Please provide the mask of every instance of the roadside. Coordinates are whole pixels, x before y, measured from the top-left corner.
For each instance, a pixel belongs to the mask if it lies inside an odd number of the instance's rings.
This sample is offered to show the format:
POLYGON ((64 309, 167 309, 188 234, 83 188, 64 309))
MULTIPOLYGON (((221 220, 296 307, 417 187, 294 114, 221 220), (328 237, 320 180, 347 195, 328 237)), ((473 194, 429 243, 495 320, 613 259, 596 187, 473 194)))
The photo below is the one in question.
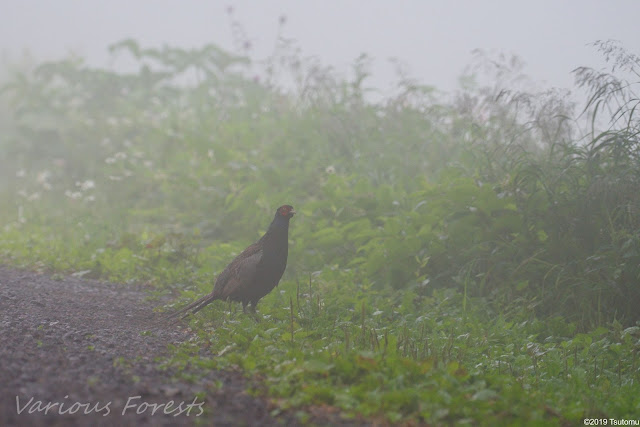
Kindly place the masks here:
POLYGON ((246 392, 247 380, 239 373, 212 370, 191 384, 174 381, 170 372, 160 370, 155 359, 165 353, 168 345, 188 339, 187 332, 177 327, 153 327, 159 316, 152 312, 153 304, 147 301, 148 294, 141 288, 69 277, 53 278, 46 275, 0 266, 0 425, 66 425, 123 425, 191 425, 197 422, 219 425, 285 425, 298 424, 293 414, 285 412, 274 418, 269 415, 271 409, 267 400, 251 396, 246 392), (44 410, 47 404, 53 405, 45 416, 44 410), (168 407, 171 400, 174 406, 168 407))

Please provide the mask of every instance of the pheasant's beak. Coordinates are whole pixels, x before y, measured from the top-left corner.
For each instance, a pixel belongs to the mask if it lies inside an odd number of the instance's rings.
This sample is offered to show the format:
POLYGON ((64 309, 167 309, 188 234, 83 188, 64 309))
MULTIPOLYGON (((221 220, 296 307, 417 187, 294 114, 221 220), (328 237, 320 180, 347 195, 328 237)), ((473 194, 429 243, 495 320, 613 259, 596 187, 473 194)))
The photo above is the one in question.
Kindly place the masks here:
POLYGON ((292 215, 296 214, 296 211, 292 209, 293 210, 291 210, 288 212, 292 215))

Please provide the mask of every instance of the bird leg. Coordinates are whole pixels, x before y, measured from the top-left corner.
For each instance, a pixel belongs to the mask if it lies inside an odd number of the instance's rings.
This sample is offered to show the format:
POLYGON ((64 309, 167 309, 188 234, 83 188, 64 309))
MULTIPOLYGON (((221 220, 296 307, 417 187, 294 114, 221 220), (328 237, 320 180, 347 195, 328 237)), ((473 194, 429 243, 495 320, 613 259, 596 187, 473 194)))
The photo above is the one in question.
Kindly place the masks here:
POLYGON ((250 311, 252 315, 252 316, 256 322, 260 322, 262 319, 262 317, 256 312, 257 301, 252 301, 250 307, 250 311))

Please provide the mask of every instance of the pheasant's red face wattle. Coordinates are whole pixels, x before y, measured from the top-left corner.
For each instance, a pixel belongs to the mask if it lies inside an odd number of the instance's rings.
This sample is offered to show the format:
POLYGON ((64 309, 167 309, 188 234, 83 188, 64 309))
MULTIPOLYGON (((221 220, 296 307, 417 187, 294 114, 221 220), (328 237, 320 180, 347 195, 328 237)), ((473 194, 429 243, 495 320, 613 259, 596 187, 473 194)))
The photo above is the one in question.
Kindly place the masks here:
POLYGON ((278 208, 278 213, 283 216, 287 217, 291 217, 296 213, 294 209, 291 205, 284 205, 278 208))

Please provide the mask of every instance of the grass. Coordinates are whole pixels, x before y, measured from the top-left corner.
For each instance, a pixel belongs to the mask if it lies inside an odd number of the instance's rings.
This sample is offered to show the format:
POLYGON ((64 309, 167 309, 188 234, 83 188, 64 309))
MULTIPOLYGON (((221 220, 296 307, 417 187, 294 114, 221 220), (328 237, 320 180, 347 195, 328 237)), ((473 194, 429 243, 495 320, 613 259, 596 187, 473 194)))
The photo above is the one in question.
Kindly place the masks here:
POLYGON ((581 423, 584 418, 633 419, 640 409, 640 319, 633 303, 640 295, 640 199, 636 194, 640 179, 633 83, 582 68, 578 76, 590 94, 593 124, 608 104, 614 112, 610 130, 581 134, 568 118, 574 113, 560 96, 514 93, 502 87, 476 87, 469 75, 457 101, 441 101, 430 91, 404 80, 398 94, 376 104, 365 101, 366 71, 353 83, 301 61, 293 67, 268 70, 271 77, 292 72, 308 86, 292 92, 247 77, 242 71, 254 71, 244 58, 221 54, 214 45, 194 51, 142 49, 131 39, 112 47, 149 66, 132 75, 87 67, 78 59, 46 63, 13 76, 0 93, 9 124, 0 143, 7 156, 0 161, 0 259, 7 264, 123 283, 146 283, 153 292, 177 295, 164 310, 174 310, 210 291, 216 276, 233 257, 262 234, 275 207, 290 202, 299 213, 291 222, 289 264, 281 285, 259 303, 260 323, 226 302, 216 302, 188 320, 195 337, 176 347, 163 363, 185 381, 198 379, 198 370, 237 369, 255 380, 255 392, 274 401, 276 410, 296 408, 304 422, 312 406, 391 423, 504 425, 508 424, 557 425, 581 423), (190 68, 203 78, 191 86, 180 79, 190 68))
MULTIPOLYGON (((440 290, 427 297, 409 290, 376 289, 371 283, 354 284, 354 272, 340 269, 319 272, 300 280, 286 280, 259 303, 260 322, 240 311, 240 306, 218 301, 188 320, 197 337, 172 349, 173 356, 160 364, 174 369, 180 380, 193 381, 198 370, 236 369, 257 380, 254 393, 270 397, 279 408, 336 407, 349 417, 363 416, 395 422, 417 421, 436 424, 467 421, 487 425, 515 424, 525 420, 552 425, 572 423, 591 417, 632 418, 640 405, 639 380, 640 327, 612 324, 584 333, 561 317, 538 319, 533 308, 519 307, 515 312, 499 309, 485 299, 466 296, 457 290, 440 290)), ((101 252, 102 277, 123 281, 151 279, 160 290, 174 279, 165 264, 175 251, 166 250, 155 258, 149 254, 121 249, 101 252)), ((192 284, 180 300, 165 308, 170 311, 209 291, 214 274, 202 267, 210 257, 205 250, 199 255, 171 261, 170 271, 181 271, 181 280, 192 284)), ((61 271, 93 267, 79 254, 70 253, 66 264, 59 252, 50 265, 34 247, 20 260, 13 251, 12 264, 27 265, 38 259, 39 265, 61 271)), ((53 239, 18 233, 13 240, 1 239, 4 256, 27 239, 36 242, 49 242, 53 239)), ((94 254, 84 252, 89 260, 94 254)))

